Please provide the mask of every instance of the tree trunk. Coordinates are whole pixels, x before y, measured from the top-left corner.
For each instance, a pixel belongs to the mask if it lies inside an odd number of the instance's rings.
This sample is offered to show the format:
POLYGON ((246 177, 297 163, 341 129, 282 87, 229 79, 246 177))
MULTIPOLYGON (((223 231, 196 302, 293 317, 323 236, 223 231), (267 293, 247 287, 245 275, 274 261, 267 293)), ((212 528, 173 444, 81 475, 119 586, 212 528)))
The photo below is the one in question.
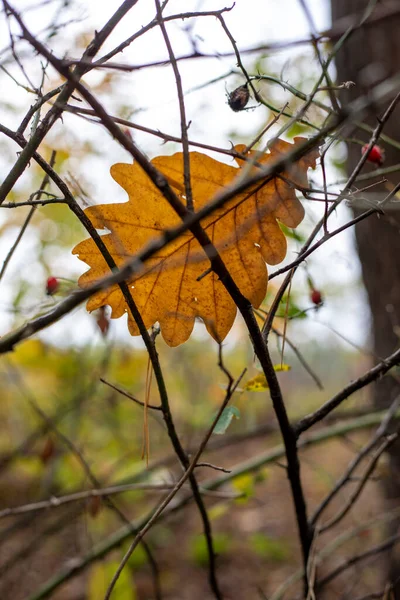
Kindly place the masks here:
MULTIPOLYGON (((356 239, 364 283, 368 296, 371 318, 373 351, 377 357, 384 358, 398 348, 400 336, 400 213, 393 211, 382 217, 374 216, 364 220, 356 226, 356 239)), ((345 103, 367 93, 373 86, 398 72, 400 68, 400 1, 377 3, 377 9, 371 16, 368 23, 355 31, 336 55, 337 82, 352 81, 357 85, 342 92, 341 101, 345 103), (381 10, 389 9, 390 16, 374 21, 381 10), (398 14, 394 14, 393 7, 398 10, 398 14)), ((390 474, 385 482, 385 487, 388 509, 398 504, 400 497, 400 447, 397 443, 390 451, 390 474)), ((388 406, 400 392, 400 385, 393 376, 387 376, 375 384, 373 398, 375 405, 380 408, 388 406)), ((350 15, 361 15, 369 3, 365 0, 331 0, 333 26, 338 25, 338 20, 350 15)), ((384 129, 384 133, 400 142, 400 106, 398 105, 384 129)), ((384 167, 400 163, 400 151, 379 140, 379 145, 385 149, 386 155, 384 167)), ((350 173, 360 157, 361 146, 352 143, 348 148, 348 169, 350 173)), ((393 553, 390 562, 390 578, 393 583, 400 577, 400 562, 393 553)), ((373 107, 366 121, 375 128, 377 119, 388 105, 373 107)), ((386 177, 393 184, 400 182, 400 172, 386 177)), ((368 133, 358 130, 356 137, 368 141, 368 133)), ((372 188, 377 194, 388 193, 387 187, 372 188)), ((395 598, 400 598, 400 583, 396 584, 395 598)))

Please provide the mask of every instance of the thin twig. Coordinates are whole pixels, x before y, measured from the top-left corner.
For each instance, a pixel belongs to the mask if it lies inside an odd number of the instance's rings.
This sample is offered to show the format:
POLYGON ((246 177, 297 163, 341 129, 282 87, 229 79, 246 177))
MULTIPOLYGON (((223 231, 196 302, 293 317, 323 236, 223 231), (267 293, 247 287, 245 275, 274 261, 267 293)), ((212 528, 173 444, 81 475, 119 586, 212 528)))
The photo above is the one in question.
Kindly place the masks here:
MULTIPOLYGON (((9 368, 18 386, 21 390, 25 398, 36 414, 43 420, 62 442, 78 460, 91 483, 96 488, 101 488, 101 484, 95 475, 81 452, 73 442, 66 436, 59 429, 39 406, 24 383, 16 367, 9 364, 9 368)), ((151 565, 153 573, 154 588, 157 600, 161 600, 161 596, 159 574, 158 566, 147 543, 143 543, 143 547, 151 565)), ((104 503, 111 511, 115 513, 122 522, 126 524, 131 532, 135 531, 130 521, 108 495, 102 495, 101 497, 104 503)))
POLYGON ((180 117, 181 135, 181 140, 183 151, 183 171, 186 205, 189 211, 194 212, 194 208, 190 170, 190 162, 188 136, 188 124, 186 118, 186 111, 182 83, 179 70, 164 21, 159 0, 155 0, 157 15, 157 20, 163 36, 168 52, 175 79, 177 92, 180 117))
POLYGON ((361 376, 346 386, 337 394, 314 412, 302 418, 295 426, 296 435, 299 436, 305 431, 321 420, 341 404, 345 400, 354 393, 367 385, 383 376, 394 366, 400 364, 400 349, 367 371, 361 376))
MULTIPOLYGON (((32 206, 16 239, 14 243, 9 250, 1 268, 0 273, 0 282, 3 277, 8 266, 14 254, 17 249, 22 238, 26 230, 36 211, 36 206, 32 206)), ((40 186, 40 191, 35 194, 37 198, 36 202, 40 203, 40 200, 42 196, 44 191, 48 184, 50 179, 48 174, 46 173, 40 186)), ((57 152, 53 151, 49 163, 50 167, 53 167, 55 162, 56 153, 57 152)))
MULTIPOLYGON (((349 480, 357 467, 365 457, 369 455, 371 451, 381 440, 386 434, 393 418, 399 407, 400 397, 397 397, 389 409, 385 414, 375 434, 372 438, 357 455, 351 462, 346 470, 336 483, 331 491, 316 509, 311 519, 311 523, 315 524, 323 512, 337 494, 349 480)), ((319 528, 319 532, 324 531, 328 526, 324 526, 323 528, 319 528)))
POLYGON ((195 468, 201 455, 202 454, 223 411, 229 402, 236 388, 239 384, 244 374, 244 371, 233 385, 229 383, 225 398, 218 411, 209 429, 203 439, 197 451, 185 472, 176 484, 174 488, 154 512, 146 524, 142 527, 129 547, 122 560, 107 590, 104 600, 109 600, 109 599, 122 571, 137 545, 171 501, 195 468))
MULTIPOLYGON (((139 405, 143 407, 145 406, 145 403, 139 400, 129 393, 118 386, 109 382, 103 378, 101 376, 100 381, 103 383, 116 391, 122 395, 130 399, 139 405)), ((146 406, 151 409, 155 410, 162 411, 162 407, 161 405, 157 405, 147 404, 146 406)))
MULTIPOLYGON (((367 160, 368 152, 378 140, 381 132, 395 109, 400 99, 400 93, 397 93, 389 105, 381 119, 379 119, 378 123, 370 139, 367 150, 361 156, 339 197, 331 206, 328 211, 317 224, 301 250, 299 254, 299 258, 284 270, 290 270, 277 292, 262 330, 265 339, 270 332, 275 314, 281 300, 291 280, 292 274, 291 269, 296 267, 311 251, 311 244, 327 220, 339 205, 347 194, 367 160)), ((367 211, 359 218, 365 218, 374 212, 367 211)), ((270 278, 277 276, 282 271, 280 270, 272 274, 270 278)), ((315 250, 321 242, 316 242, 312 249, 315 250)), ((348 225, 338 229, 337 232, 344 230, 348 225)), ((331 234, 325 237, 329 238, 331 234)))
MULTIPOLYGON (((41 589, 30 596, 28 600, 45 600, 66 581, 78 575, 94 562, 106 556, 116 548, 121 546, 130 536, 130 529, 123 528, 115 533, 73 564, 55 574, 41 589)), ((341 437, 347 433, 359 431, 377 425, 382 421, 383 412, 348 420, 306 435, 299 442, 299 448, 305 448, 319 444, 337 437, 341 437)), ((223 474, 213 479, 202 482, 202 489, 217 489, 244 474, 257 471, 268 464, 273 464, 285 455, 285 449, 282 444, 236 466, 229 474, 223 474)), ((160 517, 169 515, 179 510, 189 502, 193 495, 187 494, 168 506, 160 517)), ((133 524, 137 530, 148 522, 149 514, 133 524)), ((356 532, 365 528, 370 523, 365 523, 356 528, 356 532)), ((394 518, 390 514, 385 512, 382 519, 394 518)), ((396 419, 400 419, 400 410, 396 414, 396 419)), ((303 574, 300 569, 299 579, 303 574)), ((349 536, 349 531, 343 535, 349 536)))
MULTIPOLYGON (((159 492, 161 493, 172 489, 174 484, 158 483, 153 484, 141 483, 124 484, 107 487, 99 489, 96 488, 72 493, 61 496, 52 496, 48 499, 35 502, 15 507, 10 507, 0 510, 0 519, 43 510, 58 508, 67 504, 84 500, 91 498, 98 498, 130 492, 141 491, 159 492)), ((220 492, 217 497, 229 499, 235 499, 241 496, 236 494, 220 492)), ((228 473, 231 471, 205 463, 198 463, 197 467, 205 466, 228 473)), ((201 489, 201 494, 214 496, 215 492, 211 490, 205 490, 201 489)), ((186 490, 190 491, 190 487, 186 486, 186 490)))
MULTIPOLYGON (((75 87, 74 83, 68 80, 68 84, 63 86, 58 98, 57 105, 51 108, 40 123, 34 136, 31 137, 26 147, 21 153, 9 173, 3 181, 0 187, 0 204, 2 204, 13 187, 26 168, 33 154, 37 149, 51 128, 62 114, 62 109, 59 107, 66 103, 73 94, 75 87)), ((139 0, 125 0, 115 12, 100 31, 96 32, 95 36, 84 52, 82 58, 83 63, 75 68, 73 72, 73 76, 74 80, 79 80, 89 69, 92 64, 92 60, 103 44, 118 24, 135 4, 139 0)), ((3 0, 3 5, 7 14, 12 14, 15 20, 21 24, 22 20, 20 16, 7 0, 3 0)))
POLYGON ((342 519, 349 511, 352 508, 359 497, 374 470, 379 459, 382 455, 398 438, 398 433, 395 433, 388 436, 376 451, 372 455, 369 465, 358 484, 356 488, 347 501, 337 514, 325 524, 318 528, 318 532, 322 533, 328 530, 342 520, 342 519))
POLYGON ((359 554, 357 554, 349 558, 321 579, 318 583, 317 589, 320 590, 338 576, 356 564, 376 555, 386 551, 390 549, 400 541, 400 533, 390 537, 382 543, 375 546, 359 554))
MULTIPOLYGON (((316 385, 322 391, 324 387, 320 379, 313 370, 304 357, 295 344, 286 336, 286 342, 288 346, 292 349, 300 363, 306 371, 314 381, 316 385)), ((283 334, 277 329, 273 327, 272 330, 275 335, 282 337, 283 334)))

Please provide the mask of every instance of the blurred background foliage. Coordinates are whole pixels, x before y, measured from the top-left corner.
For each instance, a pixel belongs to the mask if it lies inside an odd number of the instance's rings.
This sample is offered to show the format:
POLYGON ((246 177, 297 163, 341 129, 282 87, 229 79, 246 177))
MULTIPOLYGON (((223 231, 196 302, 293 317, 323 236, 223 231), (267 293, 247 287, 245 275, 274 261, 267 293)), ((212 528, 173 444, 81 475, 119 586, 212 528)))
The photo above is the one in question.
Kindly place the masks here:
MULTIPOLYGON (((79 348, 60 348, 36 339, 27 342, 3 360, 0 375, 2 389, 0 455, 1 507, 16 506, 95 487, 86 471, 86 465, 102 487, 139 483, 170 485, 182 470, 172 452, 166 431, 157 411, 149 411, 150 451, 149 467, 141 457, 144 439, 143 408, 100 381, 100 377, 128 391, 143 402, 146 388, 147 354, 141 349, 133 350, 96 332, 90 346, 79 348)), ((298 552, 284 470, 279 461, 247 471, 233 479, 220 490, 229 497, 206 497, 215 536, 222 580, 228 588, 250 593, 255 581, 270 591, 296 567, 298 552), (239 583, 234 572, 239 560, 243 572, 239 583), (263 574, 264 564, 268 565, 268 581, 263 574)), ((30 590, 78 555, 87 552, 124 524, 98 497, 1 520, 0 590, 13 590, 13 598, 27 598, 30 590), (21 553, 34 567, 21 583, 21 553)), ((213 342, 193 339, 188 345, 171 350, 159 338, 158 345, 176 425, 182 443, 189 452, 195 449, 224 395, 225 377, 216 365, 217 348, 213 342)), ((162 587, 170 598, 208 597, 206 577, 207 552, 196 509, 189 507, 163 521, 150 532, 147 538, 160 564, 162 587)), ((224 436, 213 435, 203 460, 229 469, 280 444, 272 409, 261 392, 236 393, 231 403, 240 410, 240 419, 233 419, 224 436)), ((278 373, 288 404, 290 417, 304 415, 363 368, 354 352, 336 352, 333 370, 331 350, 322 351, 311 344, 302 349, 325 384, 324 391, 319 390, 290 351, 285 355, 292 368, 289 372, 278 373)), ((305 485, 312 505, 317 505, 365 437, 361 434, 354 434, 303 452, 305 485)), ((123 552, 123 547, 93 565, 79 581, 80 594, 74 582, 51 595, 55 598, 100 598, 123 552)), ((115 598, 152 598, 153 594, 147 556, 140 547, 133 555, 115 598)), ((147 513, 160 496, 159 491, 133 490, 113 496, 113 501, 125 515, 134 520, 147 513)), ((232 373, 238 375, 245 366, 249 368, 245 381, 257 373, 249 343, 242 343, 224 353, 224 361, 232 373)), ((375 509, 380 496, 373 482, 369 499, 346 523, 346 527, 360 525, 375 509)), ((351 412, 365 406, 365 394, 360 394, 345 408, 351 412)), ((347 551, 362 547, 363 539, 356 535, 347 551)), ((200 480, 209 479, 214 471, 198 468, 200 480)), ((149 402, 158 405, 158 394, 153 383, 149 402)))
MULTIPOLYGON (((98 315, 87 315, 82 307, 40 337, 21 344, 1 362, 0 509, 93 488, 88 469, 102 486, 142 483, 170 485, 181 472, 158 412, 149 411, 150 455, 149 468, 141 457, 144 443, 143 409, 99 380, 106 379, 144 402, 148 357, 140 341, 127 335, 124 319, 112 323, 106 335, 98 328, 98 315)), ((367 338, 356 260, 347 250, 351 243, 351 233, 342 244, 309 259, 277 314, 289 317, 287 334, 324 384, 320 391, 287 343, 283 359, 292 369, 279 375, 290 417, 301 417, 328 398, 369 364, 368 352, 346 343, 334 329, 357 331, 357 343, 362 347, 367 338), (323 293, 324 305, 318 309, 310 299, 309 277, 323 293), (348 323, 355 306, 362 320, 348 323), (325 269, 327 259, 338 269, 325 269)), ((284 469, 278 460, 233 478, 222 490, 235 498, 207 497, 223 587, 239 598, 254 598, 258 587, 268 595, 297 568, 299 555, 284 469)), ((46 580, 123 525, 116 513, 96 498, 3 519, 0 524, 0 597, 16 600, 32 598, 46 580)), ((66 205, 38 206, 2 281, 1 324, 3 333, 44 312, 74 288, 83 267, 69 252, 87 234, 66 205), (59 277, 62 285, 54 296, 46 296, 46 278, 59 277)), ((159 336, 157 342, 176 427, 185 449, 194 450, 223 398, 226 378, 217 365, 218 349, 199 326, 189 342, 175 349, 167 348, 159 336)), ((55 169, 67 183, 80 205, 125 199, 107 175, 110 164, 129 159, 99 127, 66 113, 39 149, 47 161, 56 150, 55 169)), ((189 506, 163 520, 146 537, 160 567, 165 598, 199 599, 209 597, 205 567, 207 554, 197 512, 189 506)), ((280 444, 271 407, 264 393, 236 393, 231 403, 240 410, 240 419, 233 419, 224 436, 214 436, 204 460, 229 468, 280 444)), ((207 88, 187 95, 191 112, 199 111, 190 132, 195 139, 226 147, 229 141, 249 143, 274 112, 253 102, 254 110, 227 118, 222 142, 211 125, 227 107, 224 88, 233 89, 243 81, 235 72, 207 88)), ((162 104, 163 79, 159 72, 146 83, 146 98, 156 99, 150 109, 141 99, 141 77, 114 72, 90 74, 85 80, 112 114, 158 129, 156 114, 162 104)), ((304 476, 307 493, 314 505, 325 495, 365 437, 353 434, 304 451, 304 476)), ((283 54, 247 58, 249 72, 284 79, 306 93, 313 84, 317 66, 308 55, 283 54)), ((101 599, 126 547, 126 543, 89 567, 84 574, 50 596, 60 600, 101 599)), ((114 593, 117 600, 151 599, 154 594, 147 555, 141 546, 134 553, 114 593)), ((239 318, 223 349, 224 362, 235 378, 246 368, 244 382, 258 374, 252 348, 239 318)), ((83 19, 85 11, 70 15, 78 3, 53 2, 63 13, 72 30, 67 40, 56 28, 50 41, 57 53, 68 47, 68 55, 77 57, 91 38, 92 30, 83 19)), ((9 126, 16 125, 35 97, 12 83, 4 72, 0 76, 11 93, 0 96, 0 103, 9 126)), ((135 490, 113 496, 113 501, 130 520, 148 513, 163 492, 135 490)), ((0 212, 0 253, 4 258, 22 228, 29 206, 0 212)), ((12 203, 24 202, 39 188, 44 175, 34 161, 7 199, 12 203)), ((306 201, 307 218, 295 233, 288 231, 289 256, 291 260, 323 209, 306 201)), ((368 500, 343 523, 343 529, 359 526, 376 511, 380 499, 375 482, 371 482, 368 500)), ((296 110, 301 102, 277 85, 263 82, 258 87, 278 109, 289 99, 288 112, 296 110)), ((179 150, 178 146, 133 131, 133 136, 151 156, 179 150)), ((12 141, 0 136, 1 169, 7 174, 18 151, 12 141)), ((348 555, 379 537, 379 531, 370 527, 348 540, 348 555)), ((330 172, 338 179, 345 156, 340 143, 332 154, 330 172)), ((28 56, 26 64, 33 78, 40 79, 42 67, 37 58, 28 56)), ((367 392, 361 392, 345 406, 350 412, 366 405, 367 392)), ((49 70, 43 83, 45 92, 63 83, 49 70)), ((275 363, 280 363, 281 337, 271 334, 275 363)), ((311 129, 298 124, 288 132, 288 137, 311 134, 311 129)), ((315 124, 321 123, 325 114, 313 109, 307 116, 315 124)), ((219 73, 229 72, 234 60, 220 60, 219 73)), ((262 309, 267 310, 276 288, 274 279, 262 309)), ((154 380, 149 402, 160 403, 154 380)), ((215 473, 206 468, 198 470, 201 480, 215 473)), ((283 332, 283 317, 275 320, 276 331, 283 332)), ((18 69, 11 65, 9 69, 20 80, 18 69)), ((48 189, 57 196, 58 192, 51 184, 48 189)))

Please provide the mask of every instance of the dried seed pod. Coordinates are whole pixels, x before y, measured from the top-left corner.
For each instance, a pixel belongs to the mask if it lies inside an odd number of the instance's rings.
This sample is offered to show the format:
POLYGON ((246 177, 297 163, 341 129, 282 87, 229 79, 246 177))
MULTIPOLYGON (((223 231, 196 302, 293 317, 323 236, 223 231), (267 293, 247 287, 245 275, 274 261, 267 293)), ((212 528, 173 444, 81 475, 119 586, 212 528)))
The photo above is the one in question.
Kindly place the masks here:
POLYGON ((89 515, 93 518, 95 518, 101 510, 102 506, 101 498, 99 496, 93 495, 88 500, 87 504, 87 508, 89 515))
POLYGON ((97 325, 100 330, 104 338, 107 334, 110 326, 110 320, 107 313, 107 309, 106 306, 102 306, 97 313, 96 321, 97 325))
POLYGON ((43 464, 47 464, 54 456, 56 450, 54 440, 49 435, 45 441, 44 445, 39 453, 39 457, 41 460, 43 464))
POLYGON ((247 85, 242 85, 237 88, 228 94, 228 105, 234 112, 238 112, 244 109, 249 101, 250 95, 248 90, 247 85))

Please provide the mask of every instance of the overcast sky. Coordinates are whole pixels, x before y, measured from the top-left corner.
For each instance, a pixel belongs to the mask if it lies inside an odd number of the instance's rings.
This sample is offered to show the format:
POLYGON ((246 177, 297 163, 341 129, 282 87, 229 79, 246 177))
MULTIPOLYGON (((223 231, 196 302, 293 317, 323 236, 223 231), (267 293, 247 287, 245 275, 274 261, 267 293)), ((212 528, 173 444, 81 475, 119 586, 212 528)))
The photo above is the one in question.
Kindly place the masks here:
MULTIPOLYGON (((349 232, 327 244, 310 261, 311 272, 326 296, 326 305, 315 317, 331 324, 359 343, 365 341, 366 312, 362 293, 357 286, 359 278, 359 265, 353 249, 353 235, 349 232)), ((186 100, 188 119, 192 121, 189 132, 191 139, 222 147, 228 147, 232 139, 248 143, 270 116, 263 107, 234 114, 226 104, 226 89, 231 90, 241 79, 225 79, 199 91, 188 94, 186 100)), ((111 113, 123 104, 131 114, 131 119, 139 124, 180 136, 179 117, 173 74, 170 66, 143 70, 120 75, 119 93, 117 99, 103 94, 102 99, 111 113)), ((297 0, 238 0, 232 11, 225 14, 226 23, 241 50, 264 44, 306 38, 309 34, 309 27, 297 0)), ((98 127, 81 120, 72 115, 65 115, 64 123, 82 143, 87 139, 96 145, 99 154, 84 163, 85 180, 95 203, 125 201, 127 196, 112 180, 108 172, 111 165, 118 161, 130 162, 130 157, 98 127)), ((65 28, 50 44, 58 55, 71 55, 71 39, 76 39, 80 32, 90 35, 92 31, 100 29, 118 3, 104 3, 97 0, 82 0, 71 15, 79 20, 65 28)), ((267 67, 290 82, 298 85, 299 69, 310 74, 310 89, 313 70, 317 73, 312 51, 304 47, 297 47, 289 51, 270 53, 267 67)), ((191 90, 236 68, 235 57, 182 61, 180 67, 184 89, 191 90)), ((25 259, 33 253, 37 242, 36 233, 28 232, 4 281, 2 307, 7 305, 14 275, 24 270, 24 278, 33 285, 46 279, 40 264, 25 259)), ((137 65, 166 58, 165 44, 159 31, 155 29, 138 40, 114 60, 137 65)), ((198 20, 191 34, 202 52, 212 54, 232 51, 232 46, 215 18, 209 17, 198 20)), ((45 333, 45 338, 66 342, 65 332, 68 327, 68 342, 84 343, 93 332, 93 322, 80 310, 45 333)), ((148 0, 140 0, 109 39, 101 52, 106 52, 154 17, 154 3, 148 0)), ((9 94, 18 110, 8 111, 3 102, 1 122, 15 128, 32 99, 2 75, 3 99, 9 94)), ((164 144, 156 138, 135 131, 134 139, 150 157, 181 150, 176 144, 164 144)), ((228 5, 218 0, 188 1, 170 0, 168 10, 171 14, 192 10, 215 10, 228 5)), ((189 20, 168 25, 176 56, 190 53, 192 48, 185 30, 189 20)), ((71 272, 75 276, 85 270, 84 264, 64 252, 54 254, 54 273, 71 272)), ((318 0, 308 0, 317 30, 329 28, 329 3, 318 0)), ((30 11, 28 22, 30 28, 37 33, 53 15, 52 2, 40 11, 30 11)), ((293 335, 303 338, 305 334, 320 340, 326 335, 326 329, 318 325, 311 326, 312 317, 306 323, 293 328, 293 335)), ((65 169, 75 173, 82 170, 82 157, 72 154, 65 169)), ((0 243, 3 258, 16 233, 15 228, 0 243)), ((86 78, 88 84, 95 85, 105 74, 96 72, 86 78)), ((253 64, 258 55, 244 53, 243 58, 247 68, 253 64)), ((121 318, 114 328, 120 336, 128 336, 121 318)), ((315 221, 318 212, 306 205, 308 223, 315 221)), ((341 224, 349 214, 344 207, 336 217, 335 225, 341 224)), ((297 278, 299 289, 306 290, 305 274, 300 273, 297 278)), ((23 8, 33 2, 14 0, 14 6, 23 13, 23 8)), ((7 330, 8 320, 4 314, 0 321, 3 331, 7 330)), ((4 22, 0 30, 0 40, 6 40, 4 22)), ((0 168, 6 172, 10 162, 3 159, 0 168)), ((57 127, 50 138, 56 142, 57 127)), ((40 62, 36 61, 37 77, 40 70, 40 62)), ((276 90, 271 88, 271 96, 275 98, 276 90)))

